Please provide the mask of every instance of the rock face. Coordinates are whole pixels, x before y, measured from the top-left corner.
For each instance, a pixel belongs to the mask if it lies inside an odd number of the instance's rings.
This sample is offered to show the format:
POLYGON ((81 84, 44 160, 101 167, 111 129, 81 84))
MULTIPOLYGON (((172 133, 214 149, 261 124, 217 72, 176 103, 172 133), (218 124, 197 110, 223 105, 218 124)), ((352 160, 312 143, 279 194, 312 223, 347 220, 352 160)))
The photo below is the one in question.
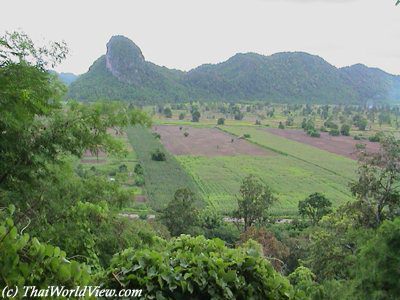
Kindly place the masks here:
POLYGON ((139 84, 143 83, 143 77, 141 74, 146 67, 144 57, 139 47, 135 44, 129 39, 123 36, 113 36, 107 44, 106 63, 106 68, 119 80, 126 83, 133 84, 139 84))
POLYGON ((88 72, 82 75, 70 85, 68 96, 79 100, 94 100, 101 99, 137 101, 151 103, 185 101, 262 101, 292 103, 361 104, 373 103, 400 100, 400 76, 391 75, 381 70, 359 65, 343 68, 337 68, 320 57, 302 52, 287 52, 266 56, 254 53, 240 53, 219 64, 206 64, 187 72, 161 67, 146 61, 139 47, 129 39, 123 36, 113 36, 107 44, 107 52, 93 63, 88 72))

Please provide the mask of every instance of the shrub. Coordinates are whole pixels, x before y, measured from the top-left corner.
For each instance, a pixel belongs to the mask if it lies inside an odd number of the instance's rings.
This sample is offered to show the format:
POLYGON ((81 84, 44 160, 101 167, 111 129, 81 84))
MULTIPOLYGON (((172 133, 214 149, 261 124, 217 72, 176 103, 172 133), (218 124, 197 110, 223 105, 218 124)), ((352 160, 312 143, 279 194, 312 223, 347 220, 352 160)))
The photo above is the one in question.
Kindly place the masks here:
POLYGON ((144 186, 145 182, 143 175, 138 175, 140 176, 137 176, 135 180, 135 184, 136 186, 140 187, 144 186))
POLYGON ((46 287, 52 285, 59 285, 68 288, 73 288, 79 285, 88 285, 91 281, 90 271, 89 267, 74 260, 67 259, 67 254, 58 247, 40 241, 36 238, 30 236, 26 233, 21 233, 20 228, 17 228, 13 220, 13 215, 15 207, 11 205, 8 209, 4 209, 0 211, 0 239, 1 243, 0 270, 1 277, 0 282, 2 289, 7 285, 17 287, 21 290, 23 286, 29 286, 46 287))
POLYGON ((350 129, 351 129, 350 125, 346 124, 344 124, 341 126, 340 133, 345 136, 349 136, 350 134, 350 129))
POLYGON ((285 129, 285 127, 282 122, 279 122, 278 128, 281 129, 285 129))
POLYGON ((340 131, 337 129, 332 129, 329 131, 329 135, 334 136, 339 136, 340 135, 340 131))
POLYGON ((333 122, 334 121, 329 120, 328 122, 327 120, 324 124, 325 127, 332 129, 337 129, 339 128, 338 125, 333 122))
POLYGON ((245 138, 251 138, 251 135, 247 133, 246 133, 242 136, 245 138))
POLYGON ((160 139, 161 137, 162 136, 158 133, 153 133, 153 135, 156 139, 160 139))
POLYGON ((320 137, 320 133, 314 129, 315 130, 311 130, 307 131, 307 133, 310 137, 314 137, 318 138, 320 137))
POLYGON ((179 116, 179 120, 183 120, 185 118, 185 114, 184 113, 180 113, 179 116))
POLYGON ((127 166, 125 165, 127 164, 121 164, 119 167, 119 172, 124 173, 122 172, 127 172, 128 170, 127 166))
POLYGON ((136 164, 134 169, 134 173, 138 175, 143 175, 143 166, 142 168, 141 164, 136 164))
POLYGON ((184 137, 188 137, 189 135, 189 133, 185 131, 184 133, 184 137))
POLYGON ((255 125, 262 125, 260 120, 256 120, 255 125))
POLYGON ((217 125, 224 125, 225 119, 223 118, 219 118, 217 121, 217 125))
POLYGON ((381 140, 384 136, 385 135, 381 132, 379 132, 374 135, 369 137, 368 140, 371 142, 380 142, 381 140))
POLYGON ((328 132, 327 128, 323 126, 321 126, 320 131, 323 132, 328 132))
POLYGON ((366 144, 359 143, 358 142, 355 146, 357 150, 362 150, 366 149, 366 144))
POLYGON ((262 257, 257 248, 257 242, 246 243, 243 247, 232 249, 226 247, 224 242, 218 239, 208 240, 202 236, 194 237, 183 235, 170 241, 161 250, 147 249, 139 250, 127 249, 114 257, 104 279, 105 286, 117 289, 143 287, 145 295, 153 295, 160 299, 290 299, 294 297, 294 291, 288 280, 274 270, 270 263, 262 257))
POLYGON ((361 140, 361 137, 359 135, 355 135, 354 138, 354 140, 361 140))
POLYGON ((172 118, 172 112, 171 108, 168 107, 164 109, 164 114, 166 118, 172 118))
POLYGON ((166 161, 166 154, 159 149, 156 150, 156 151, 151 154, 151 156, 152 160, 157 161, 166 161))

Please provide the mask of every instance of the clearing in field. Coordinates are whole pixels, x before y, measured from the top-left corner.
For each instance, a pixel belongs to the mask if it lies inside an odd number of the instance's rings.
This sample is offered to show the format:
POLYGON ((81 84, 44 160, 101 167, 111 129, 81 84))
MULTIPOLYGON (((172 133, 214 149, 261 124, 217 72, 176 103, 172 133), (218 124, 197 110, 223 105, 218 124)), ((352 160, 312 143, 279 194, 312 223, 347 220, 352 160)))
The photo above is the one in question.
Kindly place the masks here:
POLYGON ((166 125, 162 126, 159 125, 154 127, 154 131, 160 134, 162 143, 169 152, 175 155, 183 155, 206 156, 210 157, 219 156, 230 156, 243 155, 262 156, 273 155, 274 153, 256 145, 252 144, 245 140, 224 132, 216 128, 197 128, 185 126, 170 126, 166 125))
POLYGON ((353 159, 357 159, 356 148, 357 144, 366 144, 366 150, 372 152, 379 152, 379 143, 375 143, 367 141, 358 141, 349 136, 331 136, 325 132, 321 132, 321 137, 317 138, 311 137, 302 130, 294 130, 296 129, 285 130, 274 128, 268 128, 267 131, 273 134, 292 140, 316 147, 323 150, 340 155, 353 159))

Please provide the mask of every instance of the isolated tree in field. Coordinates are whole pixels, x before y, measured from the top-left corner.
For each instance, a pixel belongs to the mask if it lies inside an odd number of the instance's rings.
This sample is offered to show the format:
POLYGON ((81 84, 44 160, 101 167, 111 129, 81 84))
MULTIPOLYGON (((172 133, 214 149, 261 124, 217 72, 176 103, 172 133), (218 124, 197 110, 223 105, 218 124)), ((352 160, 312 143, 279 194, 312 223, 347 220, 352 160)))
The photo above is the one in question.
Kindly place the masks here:
POLYGON ((179 116, 179 120, 184 120, 185 116, 185 114, 184 113, 180 113, 179 116))
POLYGON ((190 233, 193 228, 198 225, 199 219, 199 213, 195 206, 195 200, 196 202, 195 194, 186 188, 176 190, 174 197, 163 212, 161 217, 162 221, 167 227, 173 236, 177 236, 183 233, 190 233))
POLYGON ((193 109, 191 113, 192 115, 192 122, 199 122, 201 116, 200 112, 196 109, 194 109, 194 111, 193 109))
POLYGON ((353 195, 357 197, 363 216, 363 222, 366 226, 376 228, 386 219, 392 219, 396 216, 400 216, 400 188, 399 184, 400 176, 400 141, 393 136, 383 137, 380 142, 381 148, 378 153, 360 153, 358 173, 359 177, 358 180, 351 183, 351 188, 353 195))
POLYGON ((235 217, 244 220, 244 232, 253 225, 264 225, 267 221, 268 215, 268 211, 273 203, 277 200, 272 193, 269 187, 264 184, 260 179, 253 175, 248 175, 243 181, 240 188, 239 195, 237 198, 238 206, 238 210, 234 214, 235 217))
POLYGON ((350 125, 346 124, 343 124, 341 127, 340 131, 341 135, 345 136, 349 136, 350 134, 350 129, 351 129, 350 125))
POLYGON ((154 151, 151 155, 152 160, 157 161, 166 161, 166 154, 162 151, 159 149, 158 149, 154 151))
POLYGON ((321 218, 331 212, 332 203, 322 194, 318 193, 314 193, 304 200, 299 202, 298 207, 300 215, 305 218, 309 218, 314 225, 318 223, 321 218))
POLYGON ((225 119, 223 118, 219 118, 217 121, 217 125, 224 125, 225 121, 225 119))
POLYGON ((172 118, 172 112, 171 108, 167 107, 164 109, 164 116, 167 118, 172 118))

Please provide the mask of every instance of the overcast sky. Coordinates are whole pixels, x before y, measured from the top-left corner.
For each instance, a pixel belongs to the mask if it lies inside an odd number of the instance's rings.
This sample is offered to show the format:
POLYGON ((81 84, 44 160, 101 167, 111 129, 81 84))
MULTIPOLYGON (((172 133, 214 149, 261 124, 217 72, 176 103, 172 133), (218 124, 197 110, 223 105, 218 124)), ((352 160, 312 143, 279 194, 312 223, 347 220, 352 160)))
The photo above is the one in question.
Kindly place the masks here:
POLYGON ((381 68, 391 73, 400 74, 400 7, 394 6, 395 0, 108 0, 71 0, 67 1, 49 0, 1 0, 1 10, 0 31, 21 29, 37 40, 64 40, 68 43, 71 53, 67 60, 56 69, 59 71, 85 73, 95 59, 106 52, 106 43, 112 35, 121 34, 130 38, 141 48, 146 60, 172 68, 188 70, 204 63, 217 63, 225 60, 238 52, 255 52, 267 55, 284 51, 304 51, 321 56, 332 64, 339 67, 359 63, 381 68))

